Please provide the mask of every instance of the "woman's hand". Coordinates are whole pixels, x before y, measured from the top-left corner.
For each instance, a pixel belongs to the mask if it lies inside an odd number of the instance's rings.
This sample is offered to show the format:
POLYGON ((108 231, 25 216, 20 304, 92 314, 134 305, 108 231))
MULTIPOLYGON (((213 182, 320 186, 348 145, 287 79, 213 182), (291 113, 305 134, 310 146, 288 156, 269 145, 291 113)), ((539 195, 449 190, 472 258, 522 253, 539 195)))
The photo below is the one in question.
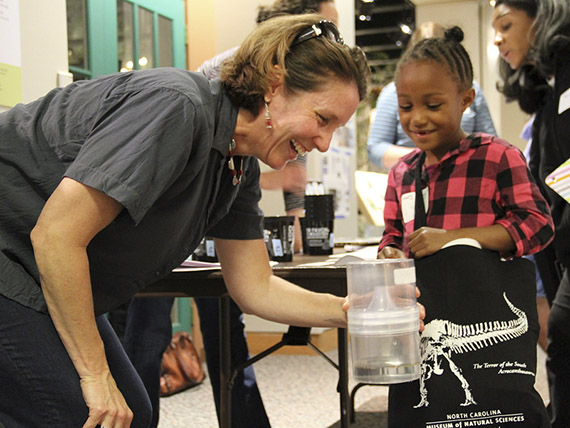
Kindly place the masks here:
POLYGON ((80 381, 84 399, 89 409, 89 417, 82 428, 94 428, 98 425, 107 428, 129 428, 133 418, 133 414, 123 397, 116 384, 109 370, 100 375, 82 376, 80 381))
POLYGON ((349 308, 349 301, 348 296, 345 296, 342 302, 342 311, 345 313, 347 313, 349 308))
MULTIPOLYGON (((424 330, 425 326, 423 319, 424 320, 426 315, 426 311, 425 308, 422 304, 418 303, 417 304, 419 309, 420 327, 419 331, 421 332, 424 330)), ((416 287, 416 298, 420 298, 421 293, 418 287, 416 287)))

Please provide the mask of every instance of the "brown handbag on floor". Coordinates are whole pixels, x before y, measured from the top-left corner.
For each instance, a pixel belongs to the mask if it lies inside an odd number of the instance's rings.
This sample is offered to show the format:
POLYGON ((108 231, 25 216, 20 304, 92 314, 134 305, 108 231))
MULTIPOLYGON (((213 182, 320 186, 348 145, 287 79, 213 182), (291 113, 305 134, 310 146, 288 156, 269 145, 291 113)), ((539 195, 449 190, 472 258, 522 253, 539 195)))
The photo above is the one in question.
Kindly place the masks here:
POLYGON ((160 382, 160 393, 162 397, 166 397, 190 388, 199 384, 204 380, 205 376, 198 354, 187 332, 177 332, 174 335, 168 347, 163 355, 160 382))

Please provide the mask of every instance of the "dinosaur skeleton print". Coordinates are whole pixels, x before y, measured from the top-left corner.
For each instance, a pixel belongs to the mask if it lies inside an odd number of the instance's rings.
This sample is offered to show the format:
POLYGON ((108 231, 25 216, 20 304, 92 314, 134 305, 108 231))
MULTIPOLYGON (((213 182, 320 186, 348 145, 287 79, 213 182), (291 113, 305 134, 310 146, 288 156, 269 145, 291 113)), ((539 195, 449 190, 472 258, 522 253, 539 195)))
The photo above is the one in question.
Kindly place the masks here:
POLYGON ((427 381, 434 375, 440 376, 445 373, 442 362, 446 361, 450 370, 460 383, 465 394, 464 401, 459 405, 466 406, 477 404, 472 394, 468 379, 463 376, 461 368, 457 366, 453 360, 453 355, 466 352, 476 352, 480 349, 492 346, 497 343, 515 339, 528 331, 528 322, 526 314, 511 303, 503 292, 503 298, 510 309, 516 317, 509 321, 495 321, 466 325, 458 325, 447 320, 435 319, 427 323, 421 337, 420 346, 422 360, 421 367, 420 390, 420 401, 415 407, 429 406, 427 381))

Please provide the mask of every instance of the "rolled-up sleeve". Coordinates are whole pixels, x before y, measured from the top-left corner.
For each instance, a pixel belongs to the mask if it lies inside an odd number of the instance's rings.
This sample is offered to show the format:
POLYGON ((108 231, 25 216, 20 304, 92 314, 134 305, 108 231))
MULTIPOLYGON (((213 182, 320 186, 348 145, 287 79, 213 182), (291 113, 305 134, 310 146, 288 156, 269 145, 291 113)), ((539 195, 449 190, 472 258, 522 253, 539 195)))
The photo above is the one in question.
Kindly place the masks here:
POLYGON ((538 252, 547 246, 552 240, 554 236, 554 226, 549 207, 529 171, 522 155, 517 149, 513 148, 504 152, 500 162, 496 180, 498 189, 497 200, 505 211, 505 216, 496 221, 508 231, 516 247, 515 254, 509 254, 517 257, 538 252))

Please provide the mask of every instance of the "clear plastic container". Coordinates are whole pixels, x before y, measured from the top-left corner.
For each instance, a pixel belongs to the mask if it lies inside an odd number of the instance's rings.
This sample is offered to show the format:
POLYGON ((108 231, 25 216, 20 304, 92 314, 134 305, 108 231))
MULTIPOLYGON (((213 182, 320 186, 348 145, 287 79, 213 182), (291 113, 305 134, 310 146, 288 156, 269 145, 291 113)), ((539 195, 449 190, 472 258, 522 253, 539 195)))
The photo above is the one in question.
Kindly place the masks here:
POLYGON ((348 323, 348 331, 350 335, 353 374, 355 381, 364 383, 387 384, 406 382, 420 378, 419 326, 419 312, 415 295, 415 269, 412 259, 387 259, 382 260, 351 263, 347 264, 348 295, 349 300, 348 323))

